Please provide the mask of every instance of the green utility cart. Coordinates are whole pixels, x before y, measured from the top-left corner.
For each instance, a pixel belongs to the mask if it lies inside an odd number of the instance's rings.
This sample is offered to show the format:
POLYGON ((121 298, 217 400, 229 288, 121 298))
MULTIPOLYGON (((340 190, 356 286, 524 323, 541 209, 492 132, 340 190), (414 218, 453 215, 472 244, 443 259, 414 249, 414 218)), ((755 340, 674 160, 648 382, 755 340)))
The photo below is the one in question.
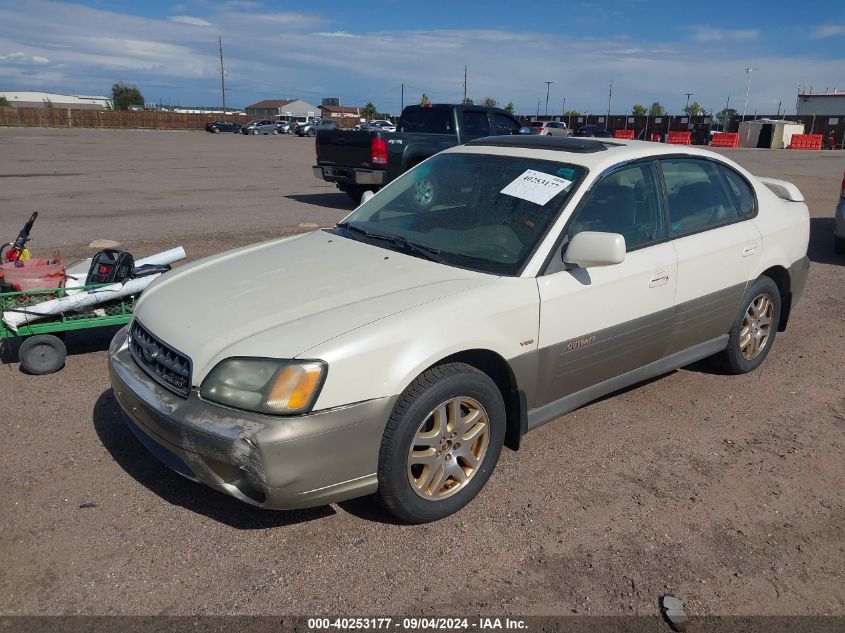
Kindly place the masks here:
MULTIPOLYGON (((38 375, 51 373, 63 368, 66 356, 66 349, 63 339, 66 332, 70 331, 127 324, 131 319, 136 296, 126 296, 106 303, 87 308, 82 312, 69 312, 43 318, 19 326, 17 331, 10 328, 0 316, 0 344, 15 338, 22 340, 18 353, 21 365, 27 372, 38 375)), ((0 311, 5 312, 19 310, 46 301, 67 296, 65 288, 51 289, 0 293, 0 311)), ((73 288, 73 292, 92 290, 114 284, 101 284, 73 288)))

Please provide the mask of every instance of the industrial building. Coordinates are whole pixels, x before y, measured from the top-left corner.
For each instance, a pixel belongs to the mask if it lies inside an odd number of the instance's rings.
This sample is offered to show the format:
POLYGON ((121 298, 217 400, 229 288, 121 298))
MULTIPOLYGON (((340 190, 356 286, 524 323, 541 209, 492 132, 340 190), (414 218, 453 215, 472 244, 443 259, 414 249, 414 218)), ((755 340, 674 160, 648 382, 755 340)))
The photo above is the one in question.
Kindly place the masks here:
POLYGON ((66 109, 87 109, 102 110, 111 108, 111 99, 101 96, 66 95, 55 93, 28 91, 0 91, 0 96, 4 96, 13 107, 36 107, 41 108, 47 106, 66 109))
POLYGON ((845 115, 845 92, 833 90, 833 92, 819 93, 803 93, 798 95, 798 103, 797 114, 807 116, 841 116, 845 115))

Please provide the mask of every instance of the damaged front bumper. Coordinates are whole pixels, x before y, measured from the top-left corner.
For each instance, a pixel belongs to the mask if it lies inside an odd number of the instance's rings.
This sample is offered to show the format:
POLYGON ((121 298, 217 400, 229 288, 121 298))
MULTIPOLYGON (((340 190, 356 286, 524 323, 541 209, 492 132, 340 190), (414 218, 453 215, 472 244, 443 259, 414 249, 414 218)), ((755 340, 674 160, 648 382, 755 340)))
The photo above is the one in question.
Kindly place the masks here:
POLYGON ((278 417, 236 410, 204 401, 194 389, 186 400, 168 391, 148 377, 132 358, 127 347, 127 328, 122 328, 113 339, 109 352, 109 370, 113 392, 126 417, 127 424, 143 444, 171 470, 256 506, 278 509, 311 507, 373 493, 377 488, 378 455, 384 429, 396 398, 381 398, 300 416, 278 417))

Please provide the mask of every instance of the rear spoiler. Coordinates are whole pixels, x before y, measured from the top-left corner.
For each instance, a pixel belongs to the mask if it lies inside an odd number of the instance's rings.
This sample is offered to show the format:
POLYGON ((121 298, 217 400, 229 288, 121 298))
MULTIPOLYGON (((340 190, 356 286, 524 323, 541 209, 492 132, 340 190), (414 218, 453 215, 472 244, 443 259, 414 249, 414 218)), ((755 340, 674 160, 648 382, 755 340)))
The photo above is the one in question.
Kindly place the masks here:
POLYGON ((798 188, 793 184, 787 181, 764 177, 758 177, 759 180, 768 186, 780 198, 788 201, 797 202, 804 202, 805 198, 798 188))

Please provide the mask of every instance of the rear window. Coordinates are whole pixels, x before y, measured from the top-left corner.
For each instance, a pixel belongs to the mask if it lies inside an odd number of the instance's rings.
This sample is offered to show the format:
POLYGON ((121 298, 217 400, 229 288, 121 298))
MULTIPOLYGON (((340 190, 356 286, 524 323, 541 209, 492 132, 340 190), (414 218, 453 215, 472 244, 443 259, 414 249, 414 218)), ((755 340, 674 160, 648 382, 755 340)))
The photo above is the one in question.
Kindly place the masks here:
POLYGON ((448 108, 429 108, 416 107, 412 108, 406 108, 403 112, 399 124, 400 132, 416 132, 429 133, 450 134, 454 132, 452 128, 452 111, 448 108))
POLYGON ((533 121, 528 125, 532 128, 539 128, 543 127, 543 122, 539 121, 533 121))

